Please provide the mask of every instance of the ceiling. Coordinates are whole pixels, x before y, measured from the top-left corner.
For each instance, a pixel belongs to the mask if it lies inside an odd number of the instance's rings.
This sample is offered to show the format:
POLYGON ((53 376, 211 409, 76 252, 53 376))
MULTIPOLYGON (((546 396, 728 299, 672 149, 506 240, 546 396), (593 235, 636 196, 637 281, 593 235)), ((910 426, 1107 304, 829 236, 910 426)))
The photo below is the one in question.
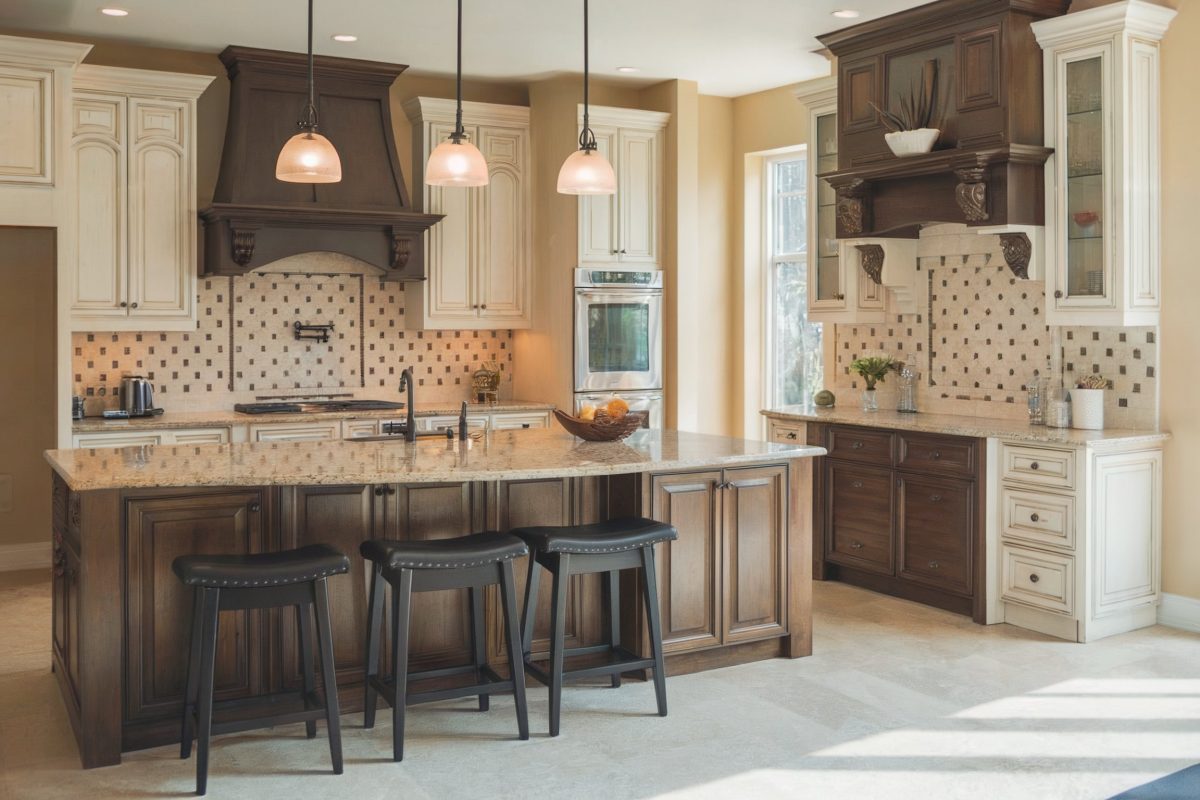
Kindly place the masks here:
MULTIPOLYGON (((674 78, 695 80, 704 94, 735 96, 829 74, 828 61, 816 54, 818 34, 921 4, 920 0, 597 0, 591 3, 591 66, 594 75, 618 76, 617 66, 635 67, 639 72, 622 77, 643 82, 674 78), (862 12, 858 20, 837 19, 830 12, 849 7, 862 12)), ((139 44, 215 52, 230 44, 287 50, 304 50, 307 4, 300 0, 6 0, 3 25, 13 28, 119 39, 139 44), (98 13, 104 5, 129 10, 128 17, 116 18, 98 13)), ((464 74, 469 78, 522 81, 582 70, 582 2, 566 0, 464 0, 464 74)), ((455 4, 450 0, 316 0, 314 42, 318 53, 406 63, 418 74, 452 74, 454 69, 455 4), (349 45, 331 41, 332 34, 355 34, 360 40, 349 45)))

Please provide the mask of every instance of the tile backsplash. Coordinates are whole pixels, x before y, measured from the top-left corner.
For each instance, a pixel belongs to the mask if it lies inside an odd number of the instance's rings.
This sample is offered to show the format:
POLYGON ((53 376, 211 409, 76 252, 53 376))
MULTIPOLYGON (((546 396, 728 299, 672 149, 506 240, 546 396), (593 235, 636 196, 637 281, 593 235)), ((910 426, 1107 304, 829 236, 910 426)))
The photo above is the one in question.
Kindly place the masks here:
MULTIPOLYGON (((901 361, 914 352, 922 374, 918 402, 921 410, 992 417, 1023 418, 1026 414, 1025 394, 1028 383, 1037 377, 1069 387, 1082 374, 1102 374, 1112 382, 1106 395, 1106 423, 1109 427, 1146 428, 1158 424, 1157 329, 1065 327, 1054 330, 1045 325, 1044 282, 1015 279, 1004 261, 998 236, 977 234, 960 225, 939 225, 923 228, 918 249, 918 279, 927 290, 920 293, 918 314, 888 315, 884 323, 834 325, 835 364, 825 370, 842 403, 855 402, 863 381, 849 370, 849 363, 864 353, 885 352, 901 361)), ((879 386, 881 407, 895 404, 896 379, 891 377, 879 386)))
POLYGON ((89 416, 119 405, 118 391, 122 374, 142 374, 152 379, 157 404, 170 410, 220 410, 265 397, 332 395, 396 399, 401 370, 413 366, 421 401, 455 401, 469 397, 472 372, 493 359, 502 369, 501 397, 511 397, 512 359, 511 331, 416 331, 404 329, 404 286, 380 280, 376 272, 353 259, 328 252, 291 257, 244 276, 198 279, 198 324, 195 332, 93 332, 72 334, 74 393, 85 396, 89 416), (293 329, 294 323, 333 325, 328 342, 296 340, 293 329))

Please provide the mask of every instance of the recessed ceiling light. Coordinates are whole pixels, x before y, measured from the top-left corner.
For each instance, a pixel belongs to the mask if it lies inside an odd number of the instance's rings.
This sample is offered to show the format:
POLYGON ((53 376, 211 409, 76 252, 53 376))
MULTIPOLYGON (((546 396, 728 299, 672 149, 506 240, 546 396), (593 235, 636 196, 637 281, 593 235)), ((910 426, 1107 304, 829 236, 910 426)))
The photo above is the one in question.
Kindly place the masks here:
POLYGON ((636 67, 626 66, 618 66, 616 69, 617 72, 622 73, 636 73, 640 71, 640 69, 636 67))
POLYGON ((113 17, 124 17, 129 15, 129 11, 125 9, 113 7, 105 7, 100 9, 100 13, 113 17))
POLYGON ((858 18, 862 15, 859 11, 852 9, 842 9, 831 12, 834 17, 842 19, 854 19, 858 18))
POLYGON ((336 34, 331 37, 334 41, 346 43, 350 43, 358 41, 358 37, 356 35, 348 34, 336 34))

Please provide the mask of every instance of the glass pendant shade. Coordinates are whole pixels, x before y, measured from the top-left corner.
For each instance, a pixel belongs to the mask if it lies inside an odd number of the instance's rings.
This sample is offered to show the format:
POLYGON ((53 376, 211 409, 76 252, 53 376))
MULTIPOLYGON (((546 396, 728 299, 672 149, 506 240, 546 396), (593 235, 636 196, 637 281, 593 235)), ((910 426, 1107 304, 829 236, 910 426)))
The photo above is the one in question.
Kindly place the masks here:
POLYGON ((299 183, 335 183, 342 180, 341 162, 336 150, 328 139, 314 131, 304 131, 293 136, 282 148, 278 157, 276 167, 276 178, 281 181, 299 183))
POLYGON ((616 178, 612 165, 596 149, 580 149, 571 154, 562 165, 558 178, 557 191, 562 194, 583 195, 593 195, 614 194, 616 190, 616 178))
POLYGON ((425 168, 424 181, 429 186, 460 186, 464 187, 483 186, 489 183, 488 167, 484 157, 477 147, 466 138, 456 141, 452 138, 448 138, 437 146, 430 155, 425 168))

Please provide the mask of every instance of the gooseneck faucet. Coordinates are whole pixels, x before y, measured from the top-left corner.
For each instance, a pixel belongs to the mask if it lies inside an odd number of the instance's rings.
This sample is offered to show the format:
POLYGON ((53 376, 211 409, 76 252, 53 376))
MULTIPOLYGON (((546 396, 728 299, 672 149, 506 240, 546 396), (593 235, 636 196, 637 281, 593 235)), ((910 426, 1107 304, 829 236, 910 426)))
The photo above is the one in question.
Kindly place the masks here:
POLYGON ((399 388, 399 392, 407 392, 406 403, 406 420, 404 432, 406 442, 415 442, 417 437, 414 413, 414 382, 412 367, 407 367, 402 371, 399 388))

